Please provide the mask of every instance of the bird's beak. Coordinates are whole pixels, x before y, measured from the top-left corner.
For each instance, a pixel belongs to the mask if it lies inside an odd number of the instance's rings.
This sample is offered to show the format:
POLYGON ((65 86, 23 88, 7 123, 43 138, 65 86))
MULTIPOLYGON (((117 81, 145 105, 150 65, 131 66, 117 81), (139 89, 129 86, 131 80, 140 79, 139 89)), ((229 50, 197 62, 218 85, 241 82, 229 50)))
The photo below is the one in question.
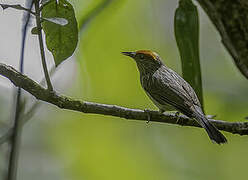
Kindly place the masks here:
POLYGON ((129 56, 133 58, 135 57, 136 53, 134 52, 122 52, 123 55, 129 56))

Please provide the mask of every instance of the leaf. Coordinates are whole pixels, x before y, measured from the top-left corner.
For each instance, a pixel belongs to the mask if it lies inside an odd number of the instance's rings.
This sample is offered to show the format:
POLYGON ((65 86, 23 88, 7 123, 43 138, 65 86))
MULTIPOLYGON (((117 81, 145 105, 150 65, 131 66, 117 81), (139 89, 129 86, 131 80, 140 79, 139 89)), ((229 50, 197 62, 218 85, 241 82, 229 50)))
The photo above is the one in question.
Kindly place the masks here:
POLYGON ((36 27, 32 28, 31 33, 35 35, 39 34, 38 33, 38 29, 39 28, 36 27))
POLYGON ((191 0, 180 0, 179 5, 175 12, 174 22, 174 26, 175 36, 177 44, 180 54, 181 58, 182 70, 183 78, 192 86, 196 93, 203 107, 203 95, 202 86, 201 71, 199 53, 199 23, 197 7, 193 4, 191 0))
POLYGON ((42 19, 46 19, 42 23, 42 27, 45 33, 46 40, 46 44, 49 51, 52 52, 54 59, 56 67, 57 66, 62 62, 72 55, 76 48, 78 40, 78 29, 77 22, 75 16, 74 10, 71 4, 65 0, 59 0, 57 4, 57 0, 51 0, 43 7, 42 12, 42 19))

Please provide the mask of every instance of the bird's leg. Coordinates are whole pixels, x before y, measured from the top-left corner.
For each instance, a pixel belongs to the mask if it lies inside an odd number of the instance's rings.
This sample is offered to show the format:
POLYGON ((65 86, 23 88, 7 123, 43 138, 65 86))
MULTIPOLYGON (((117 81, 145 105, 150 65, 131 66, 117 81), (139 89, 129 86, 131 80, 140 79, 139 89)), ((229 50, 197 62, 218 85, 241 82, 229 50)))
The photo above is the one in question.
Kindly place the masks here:
MULTIPOLYGON (((144 111, 147 115, 147 119, 146 123, 148 124, 150 122, 151 118, 151 113, 152 111, 148 109, 145 109, 144 111)), ((166 111, 165 110, 159 109, 158 113, 159 112, 161 114, 162 114, 166 111)))
POLYGON ((180 112, 177 111, 175 114, 176 120, 176 124, 179 124, 180 118, 179 114, 180 116, 180 112))
POLYGON ((147 109, 144 110, 144 111, 147 115, 147 119, 146 123, 148 124, 150 122, 151 118, 151 110, 147 109))

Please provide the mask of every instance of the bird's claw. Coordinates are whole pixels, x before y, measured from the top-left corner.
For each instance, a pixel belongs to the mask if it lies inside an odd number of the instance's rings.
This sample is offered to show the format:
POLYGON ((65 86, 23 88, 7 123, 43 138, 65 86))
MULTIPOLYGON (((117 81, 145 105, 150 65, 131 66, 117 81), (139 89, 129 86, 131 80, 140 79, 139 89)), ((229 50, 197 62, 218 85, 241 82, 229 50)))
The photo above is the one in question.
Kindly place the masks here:
POLYGON ((179 124, 180 118, 179 114, 180 116, 180 113, 178 112, 175 113, 176 120, 176 124, 179 124))
POLYGON ((148 124, 150 122, 151 118, 151 111, 149 109, 145 109, 144 111, 147 115, 147 119, 146 123, 148 124))

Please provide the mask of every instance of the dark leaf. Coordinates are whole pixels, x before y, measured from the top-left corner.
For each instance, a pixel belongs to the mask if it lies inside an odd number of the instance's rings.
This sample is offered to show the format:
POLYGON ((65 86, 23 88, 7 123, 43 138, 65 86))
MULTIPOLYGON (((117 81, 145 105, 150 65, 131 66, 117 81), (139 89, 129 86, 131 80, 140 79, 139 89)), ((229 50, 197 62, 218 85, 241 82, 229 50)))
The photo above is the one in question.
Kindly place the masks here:
POLYGON ((201 71, 199 55, 199 23, 197 7, 193 4, 191 0, 180 0, 179 6, 176 10, 174 20, 174 25, 176 41, 177 43, 181 58, 182 70, 183 78, 192 86, 196 93, 203 107, 203 95, 202 88, 201 71))
POLYGON ((42 23, 42 27, 45 33, 46 38, 46 42, 47 48, 52 52, 54 59, 56 67, 57 66, 62 62, 72 55, 76 48, 78 40, 78 29, 77 22, 75 16, 74 10, 71 4, 65 0, 59 0, 57 5, 57 0, 51 0, 43 7, 42 12, 42 19, 44 20, 42 23))
POLYGON ((36 27, 32 28, 31 33, 35 35, 39 34, 38 33, 38 29, 39 28, 36 27))

